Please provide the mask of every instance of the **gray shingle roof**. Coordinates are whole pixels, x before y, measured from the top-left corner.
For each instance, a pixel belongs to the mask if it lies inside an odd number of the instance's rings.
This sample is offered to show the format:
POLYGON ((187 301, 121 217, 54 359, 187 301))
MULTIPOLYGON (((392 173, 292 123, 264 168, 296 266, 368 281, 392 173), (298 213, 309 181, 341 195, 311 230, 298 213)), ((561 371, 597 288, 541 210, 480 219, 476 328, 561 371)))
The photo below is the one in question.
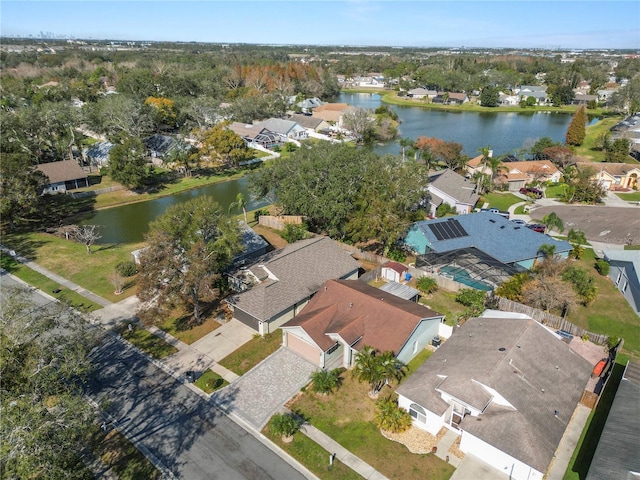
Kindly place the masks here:
POLYGON ((79 164, 74 160, 64 160, 66 161, 51 162, 37 165, 35 169, 39 170, 48 177, 50 185, 51 184, 86 178, 87 175, 79 164))
POLYGON ((227 299, 231 304, 256 318, 266 321, 317 291, 328 279, 340 279, 350 275, 359 268, 359 263, 340 247, 338 243, 326 237, 317 237, 297 242, 257 258, 248 268, 264 281, 248 290, 227 299))
POLYGON ((472 318, 460 327, 422 366, 397 389, 397 393, 438 414, 443 414, 447 407, 436 388, 452 395, 467 404, 484 410, 477 418, 468 414, 460 424, 460 428, 541 472, 546 471, 586 385, 593 367, 543 326, 531 319, 505 318, 472 318), (492 395, 482 384, 498 392, 513 408, 491 402, 492 395))
POLYGON ((305 128, 312 129, 316 129, 324 120, 320 118, 307 115, 298 114, 294 114, 289 118, 293 121, 305 128))
POLYGON ((592 461, 586 480, 633 479, 638 478, 630 474, 630 472, 640 472, 640 364, 629 363, 626 369, 625 374, 618 388, 592 461))
POLYGON ((266 128, 267 130, 284 135, 288 135, 288 133, 298 124, 295 122, 290 120, 271 118, 265 121, 255 124, 258 127, 266 128))
POLYGON ((460 203, 468 204, 472 206, 476 204, 479 198, 475 191, 475 185, 462 176, 449 169, 430 175, 430 186, 434 187, 455 199, 460 203))
POLYGON ((411 228, 417 230, 428 239, 434 251, 441 253, 469 247, 474 247, 506 264, 525 260, 537 257, 541 245, 546 244, 555 245, 555 253, 568 252, 573 248, 568 242, 556 240, 547 235, 533 231, 528 228, 513 223, 500 215, 489 212, 478 212, 470 214, 425 221, 415 223, 411 228), (456 219, 468 234, 467 236, 445 240, 438 240, 427 224, 445 222, 450 219, 456 219))

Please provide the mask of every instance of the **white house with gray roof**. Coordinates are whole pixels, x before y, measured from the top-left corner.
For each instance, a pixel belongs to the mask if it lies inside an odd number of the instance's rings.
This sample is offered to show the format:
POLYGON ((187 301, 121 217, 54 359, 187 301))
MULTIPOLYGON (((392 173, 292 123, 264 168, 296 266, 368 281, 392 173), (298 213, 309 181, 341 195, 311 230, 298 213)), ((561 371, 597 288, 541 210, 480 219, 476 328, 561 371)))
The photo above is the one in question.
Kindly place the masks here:
POLYGON ((300 125, 295 121, 275 118, 270 118, 270 119, 255 124, 256 127, 266 129, 279 135, 283 142, 294 140, 298 141, 307 139, 309 135, 305 128, 300 125))
POLYGON ((476 192, 476 185, 462 176, 449 169, 430 174, 427 188, 431 197, 430 201, 431 215, 435 216, 436 210, 441 204, 445 203, 454 208, 458 214, 466 214, 471 213, 479 198, 476 192))
POLYGON ((227 298, 227 302, 232 310, 234 317, 257 331, 262 335, 272 332, 286 322, 298 315, 302 309, 327 280, 336 279, 357 279, 360 266, 358 262, 336 242, 327 237, 320 236, 299 241, 278 250, 266 254, 252 261, 243 268, 237 270, 229 275, 230 284, 238 293, 227 298))
POLYGON ((604 258, 610 265, 609 276, 619 290, 636 313, 640 316, 640 251, 636 250, 604 250, 604 258))
POLYGON ((414 373, 397 388, 399 406, 410 412, 415 426, 435 435, 444 427, 460 435, 460 450, 476 457, 515 480, 542 480, 553 458, 571 418, 585 390, 594 366, 573 351, 553 332, 526 315, 487 311, 483 317, 469 319, 414 373))

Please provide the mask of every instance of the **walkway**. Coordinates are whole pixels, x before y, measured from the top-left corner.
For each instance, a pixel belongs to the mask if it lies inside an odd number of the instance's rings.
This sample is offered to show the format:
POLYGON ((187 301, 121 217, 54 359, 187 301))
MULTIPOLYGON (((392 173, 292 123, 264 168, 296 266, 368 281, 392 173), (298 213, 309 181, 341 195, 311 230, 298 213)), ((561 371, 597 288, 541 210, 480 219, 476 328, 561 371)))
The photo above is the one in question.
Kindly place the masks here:
POLYGON ((562 480, 569 465, 572 456, 578 444, 581 435, 587 422, 588 418, 591 413, 591 409, 579 404, 574 412, 556 452, 555 457, 546 475, 546 480, 562 480))

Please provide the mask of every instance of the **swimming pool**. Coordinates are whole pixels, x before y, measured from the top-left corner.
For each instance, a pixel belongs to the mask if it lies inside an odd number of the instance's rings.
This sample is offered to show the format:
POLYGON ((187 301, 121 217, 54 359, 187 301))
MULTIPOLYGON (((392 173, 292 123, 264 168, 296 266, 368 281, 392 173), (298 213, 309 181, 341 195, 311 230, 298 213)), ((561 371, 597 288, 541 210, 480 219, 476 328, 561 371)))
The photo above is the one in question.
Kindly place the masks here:
POLYGON ((473 288, 484 291, 489 291, 493 290, 493 287, 485 283, 478 280, 472 279, 467 271, 463 269, 458 267, 449 266, 445 266, 440 269, 440 274, 444 273, 449 275, 449 276, 453 277, 453 280, 473 288))

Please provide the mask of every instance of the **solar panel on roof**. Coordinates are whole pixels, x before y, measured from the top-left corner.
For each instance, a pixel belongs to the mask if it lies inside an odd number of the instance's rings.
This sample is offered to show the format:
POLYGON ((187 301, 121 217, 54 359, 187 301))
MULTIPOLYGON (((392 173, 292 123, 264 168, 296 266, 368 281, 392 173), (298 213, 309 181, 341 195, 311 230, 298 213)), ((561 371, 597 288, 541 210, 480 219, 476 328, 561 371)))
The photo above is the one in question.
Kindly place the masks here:
POLYGON ((428 225, 434 235, 438 241, 451 239, 463 237, 468 235, 460 223, 455 219, 449 219, 444 222, 432 223, 428 225))

